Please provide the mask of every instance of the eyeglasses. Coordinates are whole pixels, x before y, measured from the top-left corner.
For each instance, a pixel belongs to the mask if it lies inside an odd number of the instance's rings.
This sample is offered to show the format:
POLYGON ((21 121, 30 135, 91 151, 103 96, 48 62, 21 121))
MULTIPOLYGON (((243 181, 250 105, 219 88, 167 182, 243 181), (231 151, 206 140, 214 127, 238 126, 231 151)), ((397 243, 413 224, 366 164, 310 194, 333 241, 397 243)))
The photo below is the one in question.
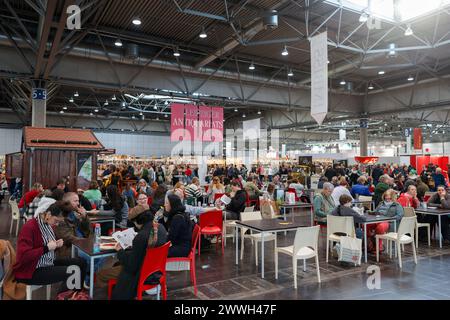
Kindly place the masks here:
POLYGON ((138 198, 138 201, 145 201, 148 199, 146 198, 140 197, 142 198, 138 198))

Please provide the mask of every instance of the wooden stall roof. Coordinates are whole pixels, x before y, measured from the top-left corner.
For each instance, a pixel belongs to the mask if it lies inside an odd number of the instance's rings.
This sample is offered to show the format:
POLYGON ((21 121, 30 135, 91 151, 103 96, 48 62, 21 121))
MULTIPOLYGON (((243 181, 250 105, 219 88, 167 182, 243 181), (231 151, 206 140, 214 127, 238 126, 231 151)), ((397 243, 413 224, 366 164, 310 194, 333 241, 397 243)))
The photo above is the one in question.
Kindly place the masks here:
POLYGON ((52 128, 25 127, 23 136, 24 138, 24 148, 27 149, 31 148, 42 149, 74 150, 95 150, 99 151, 105 149, 102 144, 91 130, 79 129, 52 128))

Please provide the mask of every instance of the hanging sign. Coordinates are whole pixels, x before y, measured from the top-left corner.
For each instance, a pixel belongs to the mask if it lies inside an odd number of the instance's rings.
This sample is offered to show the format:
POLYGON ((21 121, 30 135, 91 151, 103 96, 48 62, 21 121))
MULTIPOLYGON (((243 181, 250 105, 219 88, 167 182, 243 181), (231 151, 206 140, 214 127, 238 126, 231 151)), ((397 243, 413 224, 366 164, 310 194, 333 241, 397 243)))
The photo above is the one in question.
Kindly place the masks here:
POLYGON ((311 38, 310 44, 311 46, 310 50, 311 54, 311 115, 320 126, 327 115, 328 103, 328 59, 327 36, 327 31, 311 38))
POLYGON ((422 134, 422 129, 420 128, 414 128, 413 134, 414 138, 414 149, 417 150, 422 150, 423 145, 422 134))

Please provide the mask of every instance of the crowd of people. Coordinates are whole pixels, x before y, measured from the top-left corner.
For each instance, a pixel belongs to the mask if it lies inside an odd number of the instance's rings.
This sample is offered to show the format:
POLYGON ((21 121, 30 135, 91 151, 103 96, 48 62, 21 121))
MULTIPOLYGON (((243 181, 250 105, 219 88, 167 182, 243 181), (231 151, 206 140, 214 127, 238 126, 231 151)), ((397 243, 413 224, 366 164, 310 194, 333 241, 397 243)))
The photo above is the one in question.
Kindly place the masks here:
MULTIPOLYGON (((193 227, 201 214, 221 208, 225 210, 227 219, 238 220, 245 207, 253 200, 256 204, 261 196, 276 201, 277 190, 294 192, 297 198, 307 203, 311 199, 305 196, 306 186, 291 176, 293 167, 284 165, 270 175, 255 167, 247 171, 245 166, 212 167, 210 183, 202 186, 195 170, 188 166, 168 168, 143 165, 138 167, 109 165, 103 172, 100 181, 92 181, 87 188, 70 193, 66 179, 62 178, 51 188, 46 188, 38 182, 17 201, 25 222, 17 241, 17 258, 13 268, 16 280, 23 283, 39 285, 62 282, 59 292, 67 291, 66 280, 70 275, 66 268, 75 264, 81 269, 80 280, 85 288, 89 286, 89 257, 81 253, 77 258, 70 258, 70 249, 74 241, 89 237, 92 232, 91 216, 102 215, 114 216, 117 228, 135 228, 137 234, 130 249, 125 250, 117 245, 117 263, 106 269, 103 260, 98 258, 94 267, 98 286, 105 286, 109 279, 119 279, 113 293, 113 299, 132 299, 135 295, 140 267, 144 258, 146 248, 159 246, 170 240, 169 257, 186 257, 190 252, 193 227), (220 198, 225 194, 232 199, 225 207, 220 198), (182 179, 172 180, 175 176, 188 177, 182 179)), ((356 225, 366 218, 351 206, 361 196, 372 196, 375 204, 374 210, 379 214, 395 218, 399 222, 403 216, 403 207, 418 208, 425 199, 425 193, 432 190, 438 191, 428 200, 428 204, 450 209, 450 196, 447 192, 447 183, 441 168, 429 164, 419 176, 413 166, 377 165, 370 170, 361 166, 345 167, 340 164, 323 168, 319 183, 319 187, 312 202, 316 224, 325 224, 327 215, 353 216, 356 225)), ((375 250, 375 235, 389 232, 389 223, 370 224, 367 230, 369 250, 375 250)), ((441 230, 445 242, 450 242, 449 219, 444 215, 441 230)), ((418 214, 418 221, 436 224, 436 216, 418 214)), ((100 226, 102 235, 110 235, 113 224, 104 223, 100 226)), ((357 228, 357 235, 362 238, 362 231, 357 228)), ((420 240, 424 239, 427 235, 420 233, 420 240)), ((216 238, 208 237, 210 242, 216 242, 216 238)), ((155 282, 159 275, 154 274, 155 282)))
MULTIPOLYGON (((353 209, 353 202, 361 196, 372 197, 375 206, 374 210, 377 214, 395 218, 398 224, 403 216, 404 207, 418 208, 422 202, 427 202, 429 206, 439 207, 450 210, 450 197, 447 193, 448 184, 442 168, 432 164, 424 167, 419 176, 415 167, 409 166, 390 165, 384 164, 374 166, 370 172, 367 168, 356 165, 348 168, 339 164, 324 169, 319 182, 320 193, 314 197, 314 205, 315 219, 318 224, 325 224, 327 215, 353 216, 356 224, 364 220, 366 216, 360 215, 358 211, 353 209), (437 192, 427 200, 426 192, 437 192)), ((370 224, 367 228, 368 244, 369 250, 375 251, 375 235, 389 232, 389 225, 386 221, 378 224, 370 224)), ((450 221, 448 216, 442 216, 441 232, 445 243, 450 243, 449 225, 450 221)), ((437 223, 437 217, 432 215, 424 215, 417 213, 418 222, 429 223, 433 229, 437 223)), ((427 235, 419 228, 419 241, 427 241, 427 235)), ((362 230, 357 228, 357 235, 362 238, 362 230)))

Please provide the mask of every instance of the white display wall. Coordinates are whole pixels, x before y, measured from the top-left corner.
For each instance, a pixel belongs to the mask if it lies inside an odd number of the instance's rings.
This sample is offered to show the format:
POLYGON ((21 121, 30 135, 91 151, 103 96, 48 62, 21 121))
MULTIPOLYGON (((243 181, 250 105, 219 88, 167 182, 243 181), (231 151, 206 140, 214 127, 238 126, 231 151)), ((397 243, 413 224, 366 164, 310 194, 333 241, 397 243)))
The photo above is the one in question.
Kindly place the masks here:
POLYGON ((6 129, 0 128, 0 155, 3 155, 11 153, 20 152, 21 150, 22 134, 22 130, 20 129, 6 129))

